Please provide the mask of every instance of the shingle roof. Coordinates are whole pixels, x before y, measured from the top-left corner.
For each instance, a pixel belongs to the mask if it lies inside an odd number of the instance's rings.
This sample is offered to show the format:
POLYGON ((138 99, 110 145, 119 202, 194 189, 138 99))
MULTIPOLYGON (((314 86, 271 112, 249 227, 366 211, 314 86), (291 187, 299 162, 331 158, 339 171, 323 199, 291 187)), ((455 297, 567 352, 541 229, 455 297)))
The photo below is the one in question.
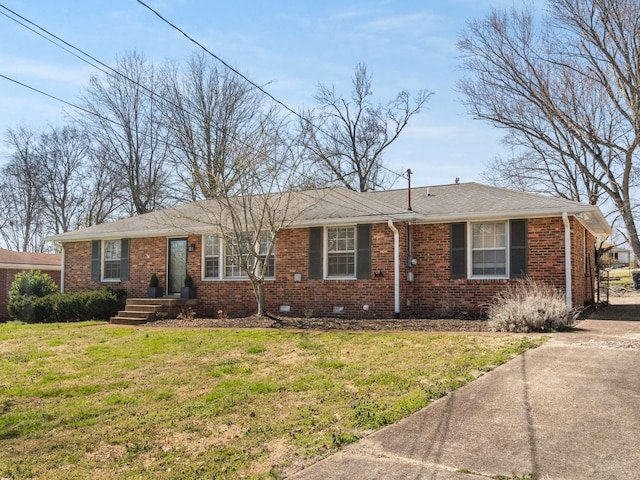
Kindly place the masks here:
POLYGON ((26 252, 19 252, 11 251, 6 249, 0 248, 0 268, 38 268, 42 269, 49 268, 53 270, 60 269, 61 265, 61 254, 53 254, 26 252))
MULTIPOLYGON (((468 183, 413 188, 411 192, 412 211, 433 218, 440 216, 484 214, 498 215, 504 212, 541 213, 545 211, 553 212, 582 210, 585 206, 590 210, 590 206, 564 199, 515 191, 472 182, 468 183)), ((396 205, 407 205, 408 194, 407 189, 370 192, 364 195, 396 205)))
MULTIPOLYGON (((238 197, 233 200, 238 203, 251 200, 253 208, 260 208, 261 202, 268 202, 279 207, 287 218, 285 225, 297 227, 328 224, 365 222, 385 222, 389 219, 412 221, 418 223, 431 223, 492 218, 526 218, 562 215, 564 213, 578 217, 595 235, 610 235, 610 228, 598 207, 558 198, 525 193, 474 183, 457 184, 415 188, 411 190, 411 210, 408 209, 408 190, 404 189, 360 193, 341 187, 276 194, 270 196, 238 197)), ((99 225, 85 229, 53 236, 46 240, 61 242, 105 238, 138 237, 201 233, 214 231, 215 226, 229 224, 217 200, 203 200, 164 210, 99 225)))

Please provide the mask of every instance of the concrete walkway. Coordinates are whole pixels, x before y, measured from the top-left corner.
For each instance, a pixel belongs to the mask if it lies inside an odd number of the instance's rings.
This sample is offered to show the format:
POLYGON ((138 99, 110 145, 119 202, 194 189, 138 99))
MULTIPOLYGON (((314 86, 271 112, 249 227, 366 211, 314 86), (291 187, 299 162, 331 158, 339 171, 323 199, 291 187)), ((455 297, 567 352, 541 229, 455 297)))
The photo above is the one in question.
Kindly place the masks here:
POLYGON ((640 304, 640 296, 618 301, 579 324, 576 331, 556 334, 543 346, 518 357, 397 424, 388 427, 291 477, 298 480, 359 479, 444 479, 467 480, 517 476, 539 480, 598 479, 640 479, 640 304))

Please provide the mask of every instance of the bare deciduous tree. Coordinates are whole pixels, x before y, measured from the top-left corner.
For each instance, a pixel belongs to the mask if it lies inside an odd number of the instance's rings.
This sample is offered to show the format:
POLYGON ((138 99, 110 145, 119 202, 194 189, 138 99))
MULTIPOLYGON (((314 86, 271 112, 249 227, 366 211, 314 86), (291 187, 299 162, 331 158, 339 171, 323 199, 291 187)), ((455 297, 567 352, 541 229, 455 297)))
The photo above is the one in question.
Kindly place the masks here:
POLYGON ((588 170, 599 179, 593 182, 591 175, 587 175, 573 159, 562 152, 558 152, 550 148, 546 144, 540 143, 517 132, 511 132, 503 139, 504 143, 513 147, 512 155, 507 157, 497 157, 487 164, 482 176, 491 184, 523 191, 550 195, 581 202, 586 202, 596 205, 601 198, 601 189, 598 182, 603 180, 604 174, 595 161, 587 156, 585 151, 577 145, 569 150, 575 155, 584 157, 583 163, 592 167, 588 170))
POLYGON ((118 175, 114 175, 113 169, 109 164, 109 156, 99 144, 92 143, 89 153, 88 163, 86 167, 85 188, 88 192, 86 209, 84 217, 84 226, 96 225, 118 217, 124 215, 123 208, 128 203, 128 199, 124 198, 118 175))
POLYGON ((2 170, 0 193, 3 208, 0 212, 0 225, 4 242, 9 248, 28 251, 41 251, 46 247, 40 239, 46 235, 57 234, 103 222, 117 214, 120 202, 114 180, 110 176, 110 169, 104 168, 102 156, 95 156, 88 135, 72 126, 50 127, 37 132, 26 127, 7 130, 6 145, 13 152, 2 170))
POLYGON ((293 202, 300 173, 301 157, 297 142, 288 137, 284 124, 274 125, 272 115, 267 115, 264 119, 259 147, 245 154, 243 163, 237 162, 234 165, 233 185, 222 189, 216 199, 220 209, 220 219, 218 225, 224 236, 225 244, 235 247, 235 257, 238 264, 251 283, 256 297, 257 315, 262 316, 267 314, 264 289, 265 279, 272 274, 277 234, 295 219, 307 205, 299 200, 293 202))
POLYGON ((39 135, 34 160, 36 168, 35 176, 38 186, 38 192, 47 221, 47 231, 57 234, 86 226, 85 208, 93 193, 86 186, 86 176, 91 176, 94 172, 87 172, 86 167, 90 145, 87 136, 77 129, 72 127, 51 127, 39 135))
POLYGON ((373 103, 372 77, 368 72, 365 64, 361 63, 356 66, 352 80, 353 88, 350 99, 337 93, 334 86, 330 87, 320 84, 314 98, 319 106, 318 111, 307 112, 304 116, 307 120, 301 123, 309 158, 317 167, 317 173, 327 184, 338 183, 356 191, 367 191, 379 186, 389 186, 394 179, 390 179, 384 167, 383 155, 386 148, 396 140, 407 125, 412 116, 420 112, 433 93, 421 89, 413 99, 408 91, 402 91, 385 105, 373 103))
POLYGON ((121 178, 121 186, 130 202, 131 214, 140 214, 152 211, 164 205, 170 192, 165 164, 169 152, 164 124, 161 117, 161 100, 154 92, 159 91, 158 76, 153 65, 147 62, 141 54, 132 51, 116 61, 115 70, 120 73, 106 73, 102 76, 92 76, 82 96, 81 106, 86 110, 78 120, 101 148, 111 172, 121 178))
POLYGON ((506 11, 494 10, 486 19, 470 22, 458 45, 464 56, 464 68, 472 75, 461 82, 458 89, 465 95, 468 111, 476 117, 509 129, 511 142, 521 146, 535 167, 528 172, 537 175, 547 170, 550 176, 562 172, 561 176, 548 180, 557 193, 568 196, 586 195, 592 204, 601 194, 613 203, 620 214, 628 234, 629 242, 637 258, 640 254, 640 247, 632 207, 632 194, 637 181, 636 155, 640 139, 640 11, 639 0, 549 0, 549 14, 538 18, 530 8, 506 11))
POLYGON ((0 178, 0 203, 4 206, 0 210, 0 233, 7 248, 17 251, 30 251, 39 252, 44 250, 45 246, 41 239, 46 234, 44 212, 39 190, 40 186, 36 175, 38 171, 37 164, 37 136, 32 130, 26 127, 20 127, 16 129, 8 129, 6 136, 6 143, 13 151, 7 164, 3 166, 0 178))
POLYGON ((169 222, 175 228, 186 229, 186 233, 193 233, 189 229, 196 225, 210 232, 212 237, 223 241, 215 246, 219 262, 216 275, 242 276, 251 283, 255 296, 258 316, 268 315, 265 300, 265 279, 273 275, 276 238, 279 232, 295 221, 304 210, 317 204, 317 197, 312 193, 302 192, 297 189, 301 176, 300 168, 302 155, 299 140, 290 138, 287 125, 276 121, 272 115, 264 115, 258 135, 261 139, 254 142, 255 148, 249 149, 247 145, 241 161, 234 162, 228 175, 223 178, 233 179, 230 185, 221 184, 217 194, 212 198, 186 205, 158 216, 159 222, 169 222))
POLYGON ((233 176, 238 173, 234 167, 236 163, 242 163, 246 152, 245 144, 257 149, 255 142, 264 139, 260 131, 266 111, 262 95, 257 89, 227 69, 220 70, 203 54, 192 54, 183 73, 176 65, 166 66, 163 75, 165 87, 163 92, 165 119, 172 144, 177 146, 172 155, 177 174, 187 188, 187 195, 192 200, 203 198, 213 198, 233 188, 239 179, 233 176))

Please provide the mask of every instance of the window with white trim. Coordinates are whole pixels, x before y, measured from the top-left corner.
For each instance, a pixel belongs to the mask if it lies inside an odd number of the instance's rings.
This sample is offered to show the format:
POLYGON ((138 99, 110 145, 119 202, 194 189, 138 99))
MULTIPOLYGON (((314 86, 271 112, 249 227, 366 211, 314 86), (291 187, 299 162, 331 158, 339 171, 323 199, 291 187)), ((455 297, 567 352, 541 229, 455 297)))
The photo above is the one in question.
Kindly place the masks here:
POLYGON ((226 239, 224 261, 224 277, 231 278, 246 277, 241 267, 241 261, 240 256, 246 249, 245 241, 244 243, 241 238, 240 242, 236 236, 227 236, 226 239))
POLYGON ((472 233, 471 237, 471 252, 472 276, 507 276, 507 231, 505 222, 492 222, 490 223, 472 223, 471 226, 472 233))
POLYGON ((204 278, 219 278, 220 274, 220 238, 216 236, 207 235, 209 236, 205 236, 204 246, 204 278))
POLYGON ((268 278, 275 277, 275 245, 273 245, 272 238, 267 232, 260 233, 258 252, 259 257, 265 271, 264 277, 268 278))
POLYGON ((238 278, 247 278, 246 272, 242 268, 241 255, 245 256, 249 268, 256 268, 256 258, 260 258, 261 262, 265 269, 264 278, 275 278, 275 254, 271 237, 267 232, 262 232, 255 243, 254 233, 245 233, 239 239, 233 235, 226 236, 224 240, 219 236, 208 235, 204 236, 204 249, 203 274, 205 279, 238 278))
POLYGON ((355 238, 356 226, 348 226, 346 227, 333 227, 327 228, 327 277, 355 277, 355 271, 356 247, 355 238))
POLYGON ((119 280, 121 275, 121 240, 105 240, 103 246, 104 255, 103 256, 103 280, 119 280))

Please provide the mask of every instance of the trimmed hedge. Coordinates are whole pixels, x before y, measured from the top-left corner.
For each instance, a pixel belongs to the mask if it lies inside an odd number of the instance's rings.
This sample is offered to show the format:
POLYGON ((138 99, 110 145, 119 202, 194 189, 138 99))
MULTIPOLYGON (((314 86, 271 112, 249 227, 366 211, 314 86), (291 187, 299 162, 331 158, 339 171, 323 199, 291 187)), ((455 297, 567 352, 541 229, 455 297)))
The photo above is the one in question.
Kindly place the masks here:
POLYGON ((19 320, 29 323, 41 323, 72 322, 88 320, 107 320, 112 316, 116 315, 120 308, 122 295, 119 291, 104 289, 65 293, 56 293, 42 297, 22 295, 16 295, 10 298, 9 302, 11 315, 19 320))

